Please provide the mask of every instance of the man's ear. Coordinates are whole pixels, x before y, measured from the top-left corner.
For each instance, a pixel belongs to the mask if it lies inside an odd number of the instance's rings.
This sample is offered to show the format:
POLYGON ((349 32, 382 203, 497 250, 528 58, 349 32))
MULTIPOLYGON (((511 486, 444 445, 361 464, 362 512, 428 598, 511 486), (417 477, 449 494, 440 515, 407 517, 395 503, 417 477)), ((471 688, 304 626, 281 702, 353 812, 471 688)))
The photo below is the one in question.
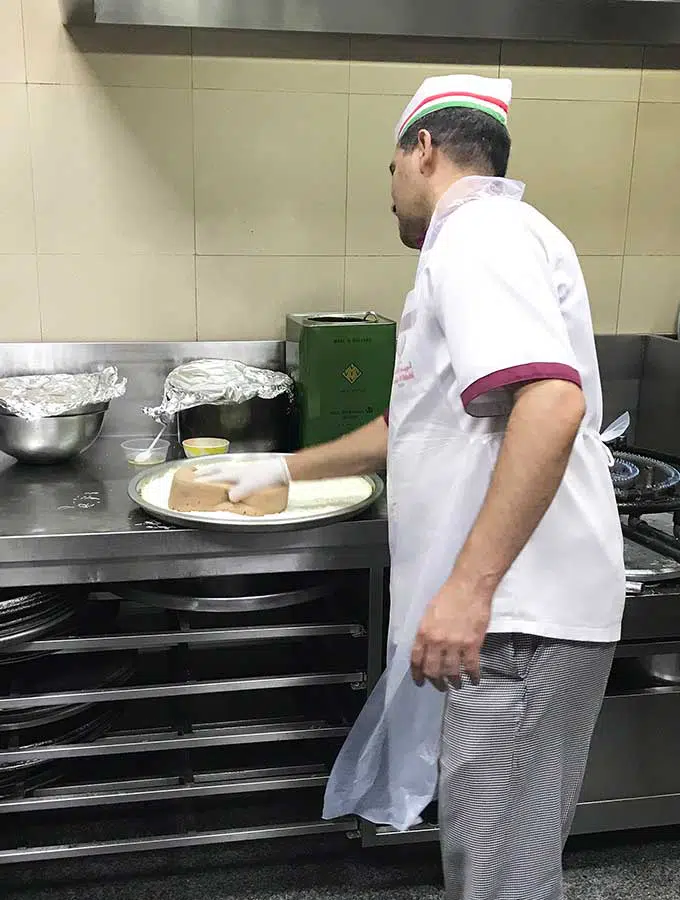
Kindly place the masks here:
POLYGON ((435 149, 432 142, 431 134, 425 129, 420 129, 418 136, 418 141, 419 161, 421 174, 427 174, 432 170, 434 161, 434 155, 435 149))

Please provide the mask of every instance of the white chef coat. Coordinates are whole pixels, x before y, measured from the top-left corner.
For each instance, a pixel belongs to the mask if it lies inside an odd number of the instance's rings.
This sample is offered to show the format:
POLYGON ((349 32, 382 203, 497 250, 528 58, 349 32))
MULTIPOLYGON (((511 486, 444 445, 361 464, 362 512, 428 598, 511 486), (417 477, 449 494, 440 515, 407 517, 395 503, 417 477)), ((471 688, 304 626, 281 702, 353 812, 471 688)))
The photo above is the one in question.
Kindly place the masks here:
POLYGON ((387 669, 360 715, 337 760, 326 792, 325 817, 353 813, 403 829, 413 824, 436 790, 443 696, 428 685, 418 690, 410 676, 410 650, 425 609, 452 571, 457 556, 481 508, 500 450, 516 386, 539 379, 563 379, 583 386, 587 408, 562 483, 548 511, 494 594, 490 631, 527 633, 557 639, 604 642, 618 640, 625 598, 623 543, 606 453, 600 439, 602 399, 587 292, 574 248, 559 230, 522 200, 523 185, 506 179, 472 177, 459 180, 438 203, 421 253, 414 289, 408 296, 400 326, 389 416, 388 497, 391 561, 391 610, 387 669))
MULTIPOLYGON (((423 444, 423 456, 409 460, 413 470, 404 504, 410 508, 414 531, 427 532, 440 548, 445 578, 450 572, 462 542, 476 519, 493 471, 512 403, 512 388, 537 379, 559 378, 583 385, 587 411, 562 484, 547 513, 495 593, 490 630, 496 632, 523 632, 554 638, 603 642, 618 640, 625 597, 625 575, 620 524, 605 452, 597 438, 602 422, 602 397, 587 291, 575 251, 565 236, 540 213, 520 200, 524 186, 504 179, 466 178, 455 184, 439 205, 429 231, 413 291, 408 298, 400 333, 390 418, 390 443, 413 449, 411 438, 428 428, 446 445, 444 432, 468 438, 467 456, 475 465, 467 474, 481 487, 456 509, 457 535, 452 539, 438 531, 440 496, 428 489, 429 468, 437 462, 426 457, 430 444, 423 444)), ((410 551, 398 541, 392 543, 393 564, 410 551)), ((389 490, 403 493, 393 478, 389 490)), ((400 608, 409 598, 394 598, 400 608)), ((395 609, 394 628, 401 617, 395 609)))

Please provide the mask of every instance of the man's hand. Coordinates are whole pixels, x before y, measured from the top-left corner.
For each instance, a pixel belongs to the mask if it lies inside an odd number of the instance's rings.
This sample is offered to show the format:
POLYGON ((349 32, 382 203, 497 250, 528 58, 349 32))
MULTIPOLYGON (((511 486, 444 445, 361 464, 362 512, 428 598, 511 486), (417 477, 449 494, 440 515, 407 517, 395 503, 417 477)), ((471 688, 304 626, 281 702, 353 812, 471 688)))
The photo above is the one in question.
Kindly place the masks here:
POLYGON ((413 680, 420 686, 427 678, 438 690, 445 691, 449 685, 457 689, 461 687, 463 674, 467 674, 474 685, 480 682, 480 652, 489 623, 492 595, 473 590, 463 584, 454 573, 431 602, 422 621, 413 646, 411 662, 413 680))
POLYGON ((289 484, 291 479, 286 460, 282 457, 273 457, 269 459, 249 463, 226 460, 219 462, 200 465, 197 470, 196 481, 230 484, 229 499, 235 503, 243 500, 262 490, 283 485, 289 484))

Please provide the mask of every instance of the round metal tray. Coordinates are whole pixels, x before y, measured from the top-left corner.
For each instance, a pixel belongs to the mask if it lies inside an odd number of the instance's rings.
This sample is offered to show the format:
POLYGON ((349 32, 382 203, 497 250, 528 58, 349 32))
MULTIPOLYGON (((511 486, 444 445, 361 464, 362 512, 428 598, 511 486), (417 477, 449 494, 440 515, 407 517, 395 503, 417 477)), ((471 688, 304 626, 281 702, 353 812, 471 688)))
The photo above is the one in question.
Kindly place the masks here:
POLYGON ((54 615, 49 621, 42 619, 38 622, 32 620, 29 626, 24 623, 10 635, 4 630, 0 630, 0 667, 25 662, 34 662, 38 659, 54 655, 57 650, 46 650, 22 652, 22 644, 41 638, 70 634, 81 637, 92 636, 103 633, 102 629, 110 628, 118 614, 119 604, 94 600, 89 602, 84 594, 83 602, 77 605, 71 599, 69 607, 54 611, 54 615))
MULTIPOLYGON (((164 522, 184 528, 200 528, 221 531, 245 533, 283 532, 313 528, 326 524, 352 519, 373 505, 383 492, 384 486, 382 479, 376 475, 356 476, 365 480, 371 487, 371 495, 364 500, 329 513, 303 515, 293 518, 284 518, 275 522, 275 516, 255 517, 225 514, 223 519, 217 519, 212 515, 203 515, 199 513, 182 513, 157 506, 147 501, 142 495, 143 486, 150 480, 182 467, 213 463, 227 457, 213 456, 208 458, 177 461, 158 466, 133 478, 129 485, 128 494, 132 501, 150 515, 164 522)), ((245 462, 268 458, 273 454, 238 454, 238 460, 245 462)), ((233 454, 228 457, 233 460, 237 454, 233 454)))
MULTIPOLYGON (((46 635, 76 616, 78 609, 74 604, 67 602, 59 606, 55 606, 51 611, 40 616, 31 617, 16 622, 12 627, 0 629, 0 651, 4 651, 6 647, 14 647, 46 635)), ((7 660, 0 652, 0 665, 6 664, 7 660)))
POLYGON ((18 770, 13 769, 4 774, 0 770, 0 799, 22 798, 28 796, 36 790, 56 783, 61 779, 63 770, 57 763, 36 764, 28 763, 18 770))
POLYGON ((18 593, 12 589, 0 589, 0 628, 5 621, 12 622, 27 615, 33 615, 36 611, 48 609, 69 599, 74 597, 74 592, 67 589, 56 590, 52 589, 39 590, 27 593, 23 592, 18 593))
MULTIPOLYGON (((11 687, 13 696, 104 689, 124 685, 134 676, 136 655, 135 651, 118 651, 99 655, 103 658, 83 660, 76 655, 63 657, 53 656, 16 665, 16 675, 0 673, 2 695, 7 696, 11 687)), ((82 703, 67 706, 27 707, 0 712, 0 733, 41 727, 78 715, 94 704, 82 703)))
MULTIPOLYGON (((61 760, 46 763, 29 757, 17 762, 0 764, 0 797, 12 797, 19 789, 22 795, 59 780, 63 774, 68 760, 61 760)), ((31 749, 47 747, 57 743, 83 743, 97 740, 110 731, 115 722, 115 715, 109 706, 74 721, 68 729, 60 732, 52 728, 51 733, 28 739, 32 742, 25 746, 26 752, 30 754, 31 749)), ((23 750, 25 745, 20 744, 12 749, 23 750)))
POLYGON ((13 658, 4 656, 6 649, 36 639, 57 629, 76 615, 81 601, 88 596, 86 592, 68 589, 49 589, 23 593, 5 589, 0 591, 0 666, 13 658))
POLYGON ((27 757, 19 761, 4 763, 0 762, 0 774, 5 775, 11 772, 44 764, 39 760, 30 757, 30 750, 65 743, 79 743, 97 739, 110 730, 116 718, 110 704, 102 709, 96 710, 87 710, 67 722, 54 723, 41 729, 30 729, 26 732, 14 733, 11 745, 5 739, 4 743, 14 751, 26 751, 27 757))
POLYGON ((210 613, 240 613, 292 607, 320 599, 331 594, 334 582, 329 578, 318 578, 311 580, 297 574, 293 575, 259 576, 229 576, 222 578, 196 579, 188 583, 183 581, 153 582, 149 584, 124 585, 116 589, 116 594, 122 598, 166 609, 210 613))

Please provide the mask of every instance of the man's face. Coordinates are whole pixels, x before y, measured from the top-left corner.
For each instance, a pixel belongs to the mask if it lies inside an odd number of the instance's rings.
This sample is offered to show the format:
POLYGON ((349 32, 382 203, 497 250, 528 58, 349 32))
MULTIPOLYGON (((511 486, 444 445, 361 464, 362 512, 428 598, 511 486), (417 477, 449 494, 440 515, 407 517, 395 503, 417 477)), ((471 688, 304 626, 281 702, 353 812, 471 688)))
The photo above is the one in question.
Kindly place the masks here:
POLYGON ((397 148, 392 162, 389 167, 392 177, 391 193, 392 197, 392 212, 397 216, 400 238, 404 245, 413 249, 421 249, 430 220, 430 214, 426 200, 427 182, 421 171, 419 147, 409 153, 397 148))

